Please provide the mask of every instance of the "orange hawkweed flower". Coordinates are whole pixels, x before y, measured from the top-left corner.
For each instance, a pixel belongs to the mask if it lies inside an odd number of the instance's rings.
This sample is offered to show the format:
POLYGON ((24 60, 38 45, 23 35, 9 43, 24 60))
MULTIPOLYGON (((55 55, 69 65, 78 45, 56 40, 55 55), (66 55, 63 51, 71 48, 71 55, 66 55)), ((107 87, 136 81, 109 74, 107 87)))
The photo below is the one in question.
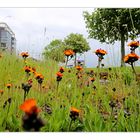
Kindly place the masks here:
POLYGON ((124 57, 124 62, 127 63, 132 63, 136 61, 140 58, 137 54, 133 53, 131 53, 127 55, 124 57))
POLYGON ((131 41, 128 45, 128 46, 133 47, 138 47, 140 45, 139 41, 131 41))
POLYGON ((58 72, 56 73, 57 77, 62 77, 64 75, 60 72, 58 72))
POLYGON ((80 110, 76 109, 78 108, 72 107, 70 109, 70 118, 75 121, 79 116, 80 110))
POLYGON ((74 51, 70 49, 66 50, 65 49, 64 53, 66 56, 70 56, 74 54, 74 51))
POLYGON ((25 72, 29 73, 29 72, 33 71, 32 70, 30 66, 25 66, 24 68, 25 72))
POLYGON ((1 96, 4 92, 3 90, 0 90, 0 91, 1 96))
POLYGON ((64 72, 64 68, 62 67, 61 66, 59 70, 62 74, 64 72))
POLYGON ((61 72, 57 72, 56 75, 57 75, 56 80, 58 82, 60 82, 62 79, 63 74, 61 72))
POLYGON ((8 88, 11 88, 12 84, 6 84, 7 89, 8 88))
POLYGON ((22 52, 21 55, 23 58, 27 58, 29 56, 28 52, 22 52))
POLYGON ((20 110, 21 110, 28 114, 35 114, 33 113, 37 114, 41 111, 36 105, 36 100, 34 99, 30 99, 26 100, 23 104, 20 105, 20 110))
POLYGON ((88 79, 92 82, 96 81, 94 80, 96 79, 91 77, 88 79))
POLYGON ((43 75, 39 73, 35 73, 35 77, 39 84, 41 85, 44 79, 44 76, 43 75))
POLYGON ((35 73, 36 72, 36 68, 32 67, 31 69, 32 73, 35 73))
POLYGON ((44 79, 43 75, 39 73, 35 73, 36 80, 37 79, 44 79))
POLYGON ((72 107, 71 106, 70 111, 76 113, 80 113, 80 110, 76 109, 78 108, 72 107))
POLYGON ((81 66, 76 66, 76 68, 79 72, 80 71, 83 69, 81 66))
POLYGON ((99 55, 104 55, 108 53, 106 51, 101 49, 97 49, 95 52, 96 55, 101 54, 99 55))

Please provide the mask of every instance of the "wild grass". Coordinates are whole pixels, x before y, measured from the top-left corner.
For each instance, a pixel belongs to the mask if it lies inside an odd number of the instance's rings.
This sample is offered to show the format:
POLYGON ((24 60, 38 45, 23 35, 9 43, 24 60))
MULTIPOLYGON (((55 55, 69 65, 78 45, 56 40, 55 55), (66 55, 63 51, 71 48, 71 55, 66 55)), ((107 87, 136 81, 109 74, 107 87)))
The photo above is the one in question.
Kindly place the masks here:
MULTIPOLYGON (((27 65, 36 68, 36 71, 44 76, 44 80, 40 90, 39 85, 31 72, 29 79, 33 79, 33 84, 26 99, 33 98, 37 100, 37 106, 41 108, 40 117, 45 121, 45 126, 41 128, 41 131, 46 132, 108 132, 112 131, 119 132, 140 132, 140 114, 139 110, 140 104, 140 85, 132 71, 130 67, 121 68, 117 67, 110 70, 107 68, 99 68, 101 69, 93 68, 90 69, 86 68, 82 71, 82 77, 78 79, 76 74, 77 70, 74 68, 65 68, 62 79, 59 83, 58 89, 57 87, 56 74, 59 70, 59 66, 55 62, 51 60, 45 61, 37 61, 27 58, 27 65), (70 116, 70 107, 74 107, 80 110, 79 118, 72 122, 70 116), (90 70, 94 70, 95 76, 94 74, 95 81, 88 84, 87 83, 89 76, 86 72, 90 72, 90 70), (99 76, 98 76, 100 72, 107 72, 109 75, 107 80, 101 80, 99 76)), ((27 82, 27 78, 24 69, 25 64, 22 58, 19 56, 12 55, 5 52, 3 52, 0 61, 0 90, 4 90, 4 93, 0 95, 0 131, 20 132, 24 131, 22 127, 22 117, 24 113, 19 108, 23 101, 24 92, 20 84, 27 82), (4 102, 9 98, 11 98, 11 103, 8 103, 4 108, 4 102), (13 86, 9 89, 5 86, 10 82, 13 86)), ((139 74, 140 70, 138 66, 135 71, 139 74)))

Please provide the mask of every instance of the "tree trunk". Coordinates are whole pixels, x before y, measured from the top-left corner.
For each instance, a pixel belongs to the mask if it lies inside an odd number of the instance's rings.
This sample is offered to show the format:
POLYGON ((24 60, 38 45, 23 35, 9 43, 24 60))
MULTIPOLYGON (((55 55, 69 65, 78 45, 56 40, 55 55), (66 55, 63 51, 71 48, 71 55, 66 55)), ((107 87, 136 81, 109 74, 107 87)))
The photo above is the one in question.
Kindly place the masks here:
POLYGON ((125 41, 124 34, 121 34, 121 67, 124 67, 125 65, 124 59, 125 53, 125 41))
POLYGON ((75 52, 75 57, 74 64, 76 68, 76 62, 77 56, 75 52))
POLYGON ((66 56, 66 62, 65 67, 67 67, 68 60, 68 56, 66 56))

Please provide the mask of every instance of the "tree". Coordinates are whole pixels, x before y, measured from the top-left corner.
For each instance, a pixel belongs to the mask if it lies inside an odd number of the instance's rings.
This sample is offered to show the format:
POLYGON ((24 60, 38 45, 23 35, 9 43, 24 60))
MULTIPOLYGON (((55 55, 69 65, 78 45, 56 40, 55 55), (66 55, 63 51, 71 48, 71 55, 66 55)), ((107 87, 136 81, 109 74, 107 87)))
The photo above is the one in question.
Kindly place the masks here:
POLYGON ((123 60, 123 59, 125 55, 125 41, 128 41, 129 37, 131 39, 135 39, 140 32, 140 18, 139 20, 140 14, 140 9, 137 8, 133 9, 117 9, 113 8, 109 9, 105 9, 97 8, 96 10, 91 13, 91 14, 85 11, 83 14, 85 20, 86 26, 87 30, 88 28, 89 37, 92 38, 99 40, 101 42, 109 43, 112 44, 116 42, 114 41, 120 41, 121 43, 121 66, 124 66, 125 64, 123 60))
POLYGON ((54 39, 56 40, 52 40, 49 45, 46 46, 44 51, 43 54, 45 57, 45 59, 52 59, 58 62, 64 62, 65 58, 63 53, 64 49, 63 43, 62 40, 54 39))
POLYGON ((80 53, 81 54, 89 50, 90 50, 89 44, 88 43, 85 38, 84 38, 82 34, 76 34, 72 33, 68 35, 64 40, 65 49, 71 49, 75 52, 74 56, 75 54, 75 63, 74 61, 76 67, 76 61, 77 53, 80 53))

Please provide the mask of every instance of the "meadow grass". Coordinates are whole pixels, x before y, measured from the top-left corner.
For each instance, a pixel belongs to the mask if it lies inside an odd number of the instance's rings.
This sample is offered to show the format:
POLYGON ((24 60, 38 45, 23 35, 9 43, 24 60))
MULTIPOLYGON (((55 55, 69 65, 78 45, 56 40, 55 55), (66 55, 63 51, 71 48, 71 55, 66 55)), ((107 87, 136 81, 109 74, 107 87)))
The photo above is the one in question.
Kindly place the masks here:
MULTIPOLYGON (((36 99, 38 108, 39 106, 43 110, 39 113, 40 117, 44 120, 45 126, 39 131, 48 132, 111 132, 109 131, 118 132, 140 132, 140 115, 139 111, 140 103, 140 87, 138 82, 130 67, 121 68, 117 67, 110 70, 107 68, 84 68, 83 72, 79 72, 74 68, 66 68, 62 78, 57 88, 56 74, 59 70, 57 63, 51 60, 45 61, 37 61, 27 58, 26 65, 33 67, 35 67, 37 72, 42 74, 44 78, 41 89, 32 72, 28 79, 33 79, 33 84, 28 94, 27 99, 32 98, 36 99), (80 110, 79 117, 75 121, 71 121, 70 114, 70 107, 74 107, 80 110), (87 83, 90 76, 86 73, 91 71, 92 69, 95 74, 94 76, 95 80, 92 84, 92 82, 87 83), (109 75, 107 79, 102 81, 99 76, 98 76, 100 72, 107 72, 109 75), (81 76, 78 80, 76 73, 80 73, 81 76)), ((20 84, 27 82, 27 78, 26 74, 24 70, 25 63, 22 58, 23 57, 13 55, 3 52, 0 61, 0 90, 4 90, 4 93, 0 95, 0 131, 20 132, 24 131, 22 127, 22 117, 24 113, 19 108, 23 101, 24 92, 20 84), (8 98, 12 98, 12 102, 3 107, 5 102, 8 98), (13 84, 9 90, 5 85, 9 83, 13 84)), ((139 73, 140 72, 140 68, 136 66, 136 72, 139 73)))

